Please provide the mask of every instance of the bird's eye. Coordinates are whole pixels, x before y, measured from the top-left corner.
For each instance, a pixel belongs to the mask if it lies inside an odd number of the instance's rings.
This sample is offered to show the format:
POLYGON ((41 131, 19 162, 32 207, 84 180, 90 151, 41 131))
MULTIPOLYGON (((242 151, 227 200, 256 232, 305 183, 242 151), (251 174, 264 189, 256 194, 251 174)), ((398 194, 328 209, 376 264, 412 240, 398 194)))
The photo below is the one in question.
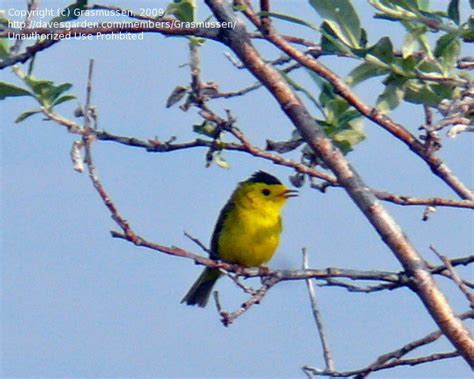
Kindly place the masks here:
POLYGON ((260 192, 265 196, 269 196, 271 192, 270 190, 265 188, 266 189, 264 189, 260 192))

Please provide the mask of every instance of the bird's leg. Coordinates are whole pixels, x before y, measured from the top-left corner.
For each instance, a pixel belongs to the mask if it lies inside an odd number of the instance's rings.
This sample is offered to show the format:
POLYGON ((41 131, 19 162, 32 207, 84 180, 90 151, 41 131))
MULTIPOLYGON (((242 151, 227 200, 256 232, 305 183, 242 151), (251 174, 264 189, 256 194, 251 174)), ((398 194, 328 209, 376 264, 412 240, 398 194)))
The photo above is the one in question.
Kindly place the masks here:
POLYGON ((238 276, 242 275, 245 269, 246 268, 238 264, 233 264, 232 267, 234 273, 238 276))
POLYGON ((259 275, 260 279, 262 285, 264 285, 269 276, 270 271, 268 267, 266 265, 262 265, 258 267, 259 271, 259 275))

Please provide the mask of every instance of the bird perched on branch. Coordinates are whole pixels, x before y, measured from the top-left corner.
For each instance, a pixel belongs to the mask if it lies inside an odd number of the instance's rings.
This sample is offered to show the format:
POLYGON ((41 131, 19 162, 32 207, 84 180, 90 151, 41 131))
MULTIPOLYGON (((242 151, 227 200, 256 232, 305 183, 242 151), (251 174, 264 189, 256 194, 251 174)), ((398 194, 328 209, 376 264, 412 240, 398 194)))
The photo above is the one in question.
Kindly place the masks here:
MULTIPOLYGON (((273 176, 263 171, 257 171, 250 178, 238 184, 230 198, 220 213, 212 235, 210 255, 212 259, 238 264, 245 267, 256 267, 267 263, 272 257, 279 244, 282 229, 281 212, 288 198, 297 196, 297 191, 289 189, 273 176)), ((221 275, 220 269, 206 267, 195 283, 184 297, 181 302, 190 305, 206 306, 213 287, 221 275)))

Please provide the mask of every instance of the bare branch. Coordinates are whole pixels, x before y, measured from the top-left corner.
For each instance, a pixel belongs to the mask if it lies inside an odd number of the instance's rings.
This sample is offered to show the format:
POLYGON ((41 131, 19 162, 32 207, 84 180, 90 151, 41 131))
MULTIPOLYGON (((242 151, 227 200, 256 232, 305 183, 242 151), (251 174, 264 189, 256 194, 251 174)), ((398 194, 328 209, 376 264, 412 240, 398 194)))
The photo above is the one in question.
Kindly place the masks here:
POLYGON ((233 312, 229 312, 223 311, 221 306, 217 299, 217 295, 215 295, 216 303, 219 313, 221 317, 221 321, 225 327, 231 324, 239 317, 248 310, 255 304, 259 304, 269 290, 281 280, 277 277, 268 277, 270 278, 265 278, 262 286, 255 293, 250 299, 244 302, 238 310, 233 312))
POLYGON ((90 59, 89 64, 88 76, 86 92, 86 101, 84 109, 84 126, 85 130, 90 128, 91 120, 91 107, 92 85, 92 77, 93 73, 94 61, 93 59, 90 59))
MULTIPOLYGON (((378 371, 400 366, 415 366, 417 365, 435 361, 440 360, 458 357, 460 356, 459 352, 453 351, 454 352, 442 353, 437 353, 430 355, 416 358, 396 360, 388 363, 371 368, 370 372, 378 371)), ((365 374, 367 369, 363 369, 350 371, 333 371, 323 370, 315 368, 308 366, 304 366, 302 370, 311 375, 321 376, 336 377, 349 377, 351 376, 358 377, 358 375, 365 374)))
MULTIPOLYGON (((375 367, 382 365, 392 360, 396 360, 402 358, 403 356, 420 347, 431 343, 437 340, 443 335, 441 331, 437 330, 420 339, 411 342, 405 345, 400 348, 393 351, 380 356, 375 362, 368 366, 365 372, 358 375, 357 378, 363 378, 367 376, 375 367)), ((463 320, 470 318, 474 318, 474 311, 469 311, 457 316, 463 320)))
POLYGON ((400 284, 390 283, 386 283, 377 285, 369 286, 360 286, 349 283, 335 279, 329 278, 323 283, 317 285, 323 287, 341 287, 346 289, 350 292, 368 293, 377 292, 384 290, 392 290, 398 288, 400 288, 400 284))
POLYGON ((46 39, 38 42, 30 46, 26 47, 25 51, 22 53, 12 55, 0 61, 0 70, 4 69, 4 68, 12 66, 18 63, 24 63, 33 57, 37 53, 50 47, 60 41, 58 40, 46 39))
POLYGON ((233 274, 223 269, 219 270, 223 273, 228 277, 240 288, 247 294, 254 296, 257 294, 257 291, 254 289, 245 285, 239 280, 239 276, 237 274, 233 274))
MULTIPOLYGON (((24 20, 25 28, 30 28, 32 24, 34 11, 38 8, 38 3, 36 0, 32 0, 29 2, 27 2, 28 8, 28 12, 27 12, 24 20)), ((23 42, 22 38, 18 40, 16 40, 11 50, 15 55, 20 49, 23 42)))
MULTIPOLYGON (((334 371, 335 369, 335 363, 330 349, 328 340, 325 334, 323 325, 322 316, 318 304, 316 294, 316 289, 314 283, 311 279, 306 279, 306 282, 312 310, 313 314, 317 327, 319 336, 323 350, 323 354, 326 367, 327 370, 334 371)), ((308 256, 306 250, 307 249, 303 249, 303 263, 302 267, 304 270, 309 268, 308 256)))
POLYGON ((78 134, 82 135, 85 132, 83 128, 73 121, 65 118, 58 114, 42 106, 41 110, 43 114, 48 118, 46 119, 53 121, 62 126, 66 127, 69 132, 74 134, 78 134))
POLYGON ((436 197, 432 198, 418 198, 407 195, 399 195, 393 194, 383 191, 373 190, 374 194, 378 199, 390 202, 398 205, 425 206, 445 206, 461 208, 465 208, 474 209, 474 200, 456 200, 436 197))
POLYGON ((439 252, 432 246, 430 246, 430 250, 432 250, 439 258, 445 266, 450 275, 452 279, 457 285, 462 293, 464 294, 466 298, 469 302, 471 308, 474 308, 474 296, 469 290, 469 289, 463 281, 463 280, 457 272, 447 257, 443 255, 439 252))
MULTIPOLYGON (((149 152, 162 153, 188 149, 199 147, 211 148, 215 150, 220 150, 237 151, 249 154, 272 162, 275 164, 291 168, 300 173, 305 174, 311 177, 322 179, 334 187, 340 187, 334 177, 321 171, 309 167, 304 164, 267 151, 254 146, 240 130, 234 127, 230 128, 226 126, 227 131, 239 140, 242 144, 228 143, 228 142, 198 139, 189 142, 179 143, 162 142, 156 139, 142 140, 132 137, 121 136, 112 134, 103 130, 96 130, 95 134, 98 140, 114 142, 131 147, 142 148, 149 152)), ((417 198, 413 196, 392 194, 384 191, 373 190, 374 194, 378 199, 405 206, 438 206, 453 207, 469 209, 474 209, 474 201, 468 200, 456 200, 437 197, 431 198, 417 198)), ((67 128, 69 132, 77 134, 82 134, 84 130, 72 120, 67 119, 56 113, 46 109, 42 109, 43 114, 53 121, 67 128)), ((226 121, 214 115, 213 120, 227 125, 226 121)))
POLYGON ((200 240, 192 236, 186 232, 184 232, 184 235, 189 239, 199 246, 203 251, 210 255, 211 252, 210 251, 200 240))

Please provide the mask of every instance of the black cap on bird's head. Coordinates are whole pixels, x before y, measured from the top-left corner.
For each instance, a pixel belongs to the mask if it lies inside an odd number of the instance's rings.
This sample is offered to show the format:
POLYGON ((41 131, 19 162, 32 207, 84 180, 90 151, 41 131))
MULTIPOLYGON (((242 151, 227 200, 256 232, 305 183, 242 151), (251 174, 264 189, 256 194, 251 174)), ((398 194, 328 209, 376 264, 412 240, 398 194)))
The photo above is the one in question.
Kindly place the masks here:
POLYGON ((281 185, 282 183, 275 177, 263 171, 257 171, 246 181, 249 183, 261 183, 271 185, 281 185))

